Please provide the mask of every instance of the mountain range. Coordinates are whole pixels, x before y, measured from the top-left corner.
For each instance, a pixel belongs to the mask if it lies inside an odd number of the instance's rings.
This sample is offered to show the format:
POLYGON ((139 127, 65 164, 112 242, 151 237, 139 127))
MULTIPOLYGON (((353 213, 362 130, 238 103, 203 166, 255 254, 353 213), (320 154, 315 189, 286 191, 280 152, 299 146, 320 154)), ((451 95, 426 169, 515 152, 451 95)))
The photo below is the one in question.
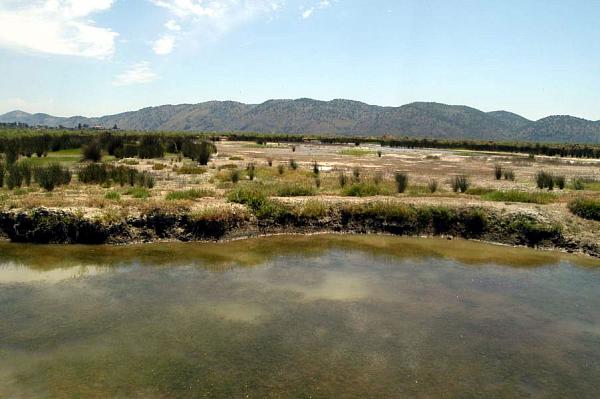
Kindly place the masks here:
POLYGON ((371 105, 356 101, 339 99, 330 101, 321 101, 310 99, 270 100, 260 104, 247 104, 230 101, 213 101, 196 104, 162 105, 119 114, 88 118, 80 116, 58 117, 40 113, 32 114, 21 111, 13 111, 0 116, 0 121, 5 123, 20 122, 33 126, 37 125, 75 127, 79 124, 98 125, 109 127, 116 125, 121 129, 130 130, 167 131, 208 131, 212 132, 245 131, 269 133, 332 134, 350 136, 380 136, 385 135, 450 139, 506 140, 600 144, 600 121, 592 121, 566 115, 547 117, 534 121, 507 111, 484 112, 471 107, 428 102, 416 102, 397 107, 387 107, 371 105))

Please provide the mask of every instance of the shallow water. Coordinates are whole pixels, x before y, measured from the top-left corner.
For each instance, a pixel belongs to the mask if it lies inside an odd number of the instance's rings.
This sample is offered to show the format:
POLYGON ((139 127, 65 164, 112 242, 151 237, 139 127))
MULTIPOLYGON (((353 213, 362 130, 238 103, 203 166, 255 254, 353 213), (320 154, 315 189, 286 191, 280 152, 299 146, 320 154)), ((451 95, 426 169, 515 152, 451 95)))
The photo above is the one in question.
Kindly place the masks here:
POLYGON ((121 247, 39 246, 0 243, 0 398, 134 397, 147 398, 182 397, 330 397, 383 398, 474 397, 597 398, 600 391, 600 265, 588 258, 467 242, 375 236, 283 236, 214 244, 157 244, 121 247))

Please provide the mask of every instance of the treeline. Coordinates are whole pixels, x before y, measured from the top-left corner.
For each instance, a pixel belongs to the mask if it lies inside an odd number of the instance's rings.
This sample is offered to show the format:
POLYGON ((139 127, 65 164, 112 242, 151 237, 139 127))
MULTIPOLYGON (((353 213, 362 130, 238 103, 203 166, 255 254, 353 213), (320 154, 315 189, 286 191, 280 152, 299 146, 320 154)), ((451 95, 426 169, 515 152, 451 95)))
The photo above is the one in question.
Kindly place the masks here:
POLYGON ((7 165, 13 164, 21 157, 29 158, 33 156, 44 157, 50 152, 70 149, 83 148, 87 158, 92 158, 102 150, 117 158, 124 158, 137 157, 147 159, 162 158, 166 152, 182 154, 197 161, 202 164, 206 164, 211 154, 216 153, 216 148, 212 141, 219 138, 206 135, 172 134, 159 134, 133 133, 117 134, 110 132, 105 132, 98 134, 71 132, 64 132, 59 134, 46 134, 15 136, 0 136, 0 152, 4 153, 4 160, 7 165))
POLYGON ((7 161, 23 156, 29 157, 33 155, 43 156, 50 151, 79 148, 95 141, 110 154, 119 158, 128 157, 153 158, 162 157, 165 151, 173 153, 186 152, 201 163, 206 155, 206 151, 215 151, 205 143, 201 149, 198 145, 203 142, 209 143, 225 139, 237 141, 252 141, 262 145, 271 142, 291 143, 318 142, 329 144, 379 144, 383 146, 410 148, 462 149, 477 151, 489 151, 551 156, 586 158, 600 158, 600 146, 580 144, 562 144, 460 140, 450 140, 406 137, 402 138, 385 136, 381 137, 356 137, 253 133, 249 132, 239 133, 197 133, 175 132, 152 133, 138 132, 79 132, 59 131, 47 132, 21 129, 19 135, 12 133, 16 130, 0 130, 0 152, 4 152, 7 161))

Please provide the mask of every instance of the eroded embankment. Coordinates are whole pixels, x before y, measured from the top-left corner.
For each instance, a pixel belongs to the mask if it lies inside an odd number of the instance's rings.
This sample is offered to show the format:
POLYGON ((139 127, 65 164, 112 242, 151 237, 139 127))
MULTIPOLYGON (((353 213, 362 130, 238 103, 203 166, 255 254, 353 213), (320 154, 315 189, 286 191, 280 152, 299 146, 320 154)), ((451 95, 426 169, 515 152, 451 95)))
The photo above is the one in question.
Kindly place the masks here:
POLYGON ((267 212, 243 211, 224 208, 216 212, 166 211, 159 208, 126 217, 103 218, 88 215, 84 212, 46 208, 0 211, 0 234, 14 242, 43 243, 119 244, 170 240, 189 241, 223 240, 241 237, 286 233, 338 232, 343 233, 385 233, 397 235, 437 235, 452 236, 505 244, 564 250, 600 257, 600 246, 597 242, 579 239, 576 235, 566 233, 560 222, 535 213, 478 206, 438 206, 380 202, 356 204, 336 204, 316 209, 306 206, 302 208, 281 204, 267 212))

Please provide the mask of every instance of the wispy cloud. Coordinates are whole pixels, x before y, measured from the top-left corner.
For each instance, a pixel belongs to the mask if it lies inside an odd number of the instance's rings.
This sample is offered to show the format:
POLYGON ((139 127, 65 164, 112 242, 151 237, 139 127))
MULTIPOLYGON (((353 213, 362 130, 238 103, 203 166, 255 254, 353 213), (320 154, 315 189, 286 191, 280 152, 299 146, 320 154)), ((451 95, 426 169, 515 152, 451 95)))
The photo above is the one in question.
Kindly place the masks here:
POLYGON ((113 81, 113 85, 118 86, 126 86, 131 85, 148 83, 155 80, 159 77, 152 71, 148 62, 140 62, 130 66, 130 68, 122 73, 116 76, 115 80, 113 81))
POLYGON ((320 0, 319 2, 314 5, 307 8, 302 7, 301 10, 301 17, 304 19, 310 18, 314 13, 317 10, 319 10, 327 8, 332 5, 330 0, 320 0))
MULTIPOLYGON (((177 40, 183 37, 192 38, 202 38, 202 40, 212 40, 249 21, 259 17, 271 15, 278 10, 285 4, 285 0, 148 0, 153 4, 168 11, 171 18, 165 24, 165 28, 172 33, 163 35, 153 43, 153 49, 158 54, 162 54, 157 51, 158 44, 162 44, 166 48, 172 50, 177 40)), ((168 54, 170 51, 161 53, 168 54)))
POLYGON ((115 49, 114 42, 117 34, 110 29, 97 26, 90 18, 92 14, 110 9, 114 0, 0 0, 0 46, 41 53, 78 56, 97 58, 105 58, 113 54, 115 49))

